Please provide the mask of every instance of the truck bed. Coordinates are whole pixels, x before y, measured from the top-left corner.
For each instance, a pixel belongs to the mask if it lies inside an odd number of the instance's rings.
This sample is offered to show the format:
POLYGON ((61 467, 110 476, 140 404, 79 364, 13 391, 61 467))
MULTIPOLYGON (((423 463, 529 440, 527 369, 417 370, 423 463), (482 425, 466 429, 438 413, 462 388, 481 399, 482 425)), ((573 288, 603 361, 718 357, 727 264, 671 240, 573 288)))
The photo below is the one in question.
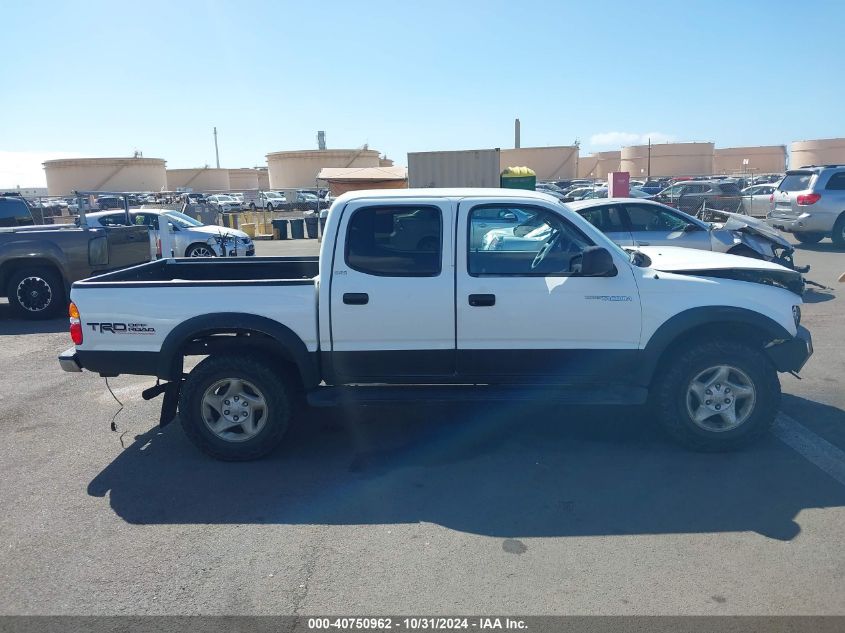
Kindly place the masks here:
POLYGON ((314 277, 318 274, 319 258, 315 256, 305 257, 264 257, 163 259, 91 278, 75 283, 73 287, 102 287, 106 286, 125 287, 175 286, 186 285, 214 285, 229 282, 241 284, 284 281, 311 284, 314 277))

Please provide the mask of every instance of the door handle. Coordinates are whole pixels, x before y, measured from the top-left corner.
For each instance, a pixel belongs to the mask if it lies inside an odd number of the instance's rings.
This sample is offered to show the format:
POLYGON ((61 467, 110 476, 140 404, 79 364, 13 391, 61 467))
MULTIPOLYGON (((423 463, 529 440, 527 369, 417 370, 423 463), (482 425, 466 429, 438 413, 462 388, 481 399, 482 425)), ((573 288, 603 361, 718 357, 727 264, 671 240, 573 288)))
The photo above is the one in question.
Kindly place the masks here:
POLYGON ((368 304, 369 298, 368 293, 343 293, 343 303, 349 305, 364 305, 368 304))
POLYGON ((468 296, 468 302, 470 306, 476 307, 495 306, 495 294, 472 294, 468 296))

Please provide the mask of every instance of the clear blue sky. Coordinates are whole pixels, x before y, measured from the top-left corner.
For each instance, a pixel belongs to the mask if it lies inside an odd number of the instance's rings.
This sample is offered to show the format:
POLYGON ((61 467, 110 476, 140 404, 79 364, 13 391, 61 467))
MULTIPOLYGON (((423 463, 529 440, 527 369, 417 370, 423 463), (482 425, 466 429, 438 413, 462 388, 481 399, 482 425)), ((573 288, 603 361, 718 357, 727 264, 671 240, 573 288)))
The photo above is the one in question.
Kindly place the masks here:
POLYGON ((356 147, 365 143, 405 165, 407 151, 513 146, 512 118, 521 117, 523 146, 569 144, 580 138, 583 152, 617 148, 650 133, 659 139, 716 141, 717 146, 787 144, 793 140, 845 136, 845 83, 842 70, 845 3, 804 1, 617 2, 445 1, 287 2, 147 0, 140 2, 31 2, 8 0, 2 9, 3 45, 0 67, 5 96, 0 102, 0 186, 32 185, 25 162, 58 155, 130 155, 137 147, 147 156, 166 158, 170 167, 191 167, 214 162, 212 127, 218 126, 223 167, 263 165, 266 152, 316 147, 316 130, 326 130, 329 147, 356 147))

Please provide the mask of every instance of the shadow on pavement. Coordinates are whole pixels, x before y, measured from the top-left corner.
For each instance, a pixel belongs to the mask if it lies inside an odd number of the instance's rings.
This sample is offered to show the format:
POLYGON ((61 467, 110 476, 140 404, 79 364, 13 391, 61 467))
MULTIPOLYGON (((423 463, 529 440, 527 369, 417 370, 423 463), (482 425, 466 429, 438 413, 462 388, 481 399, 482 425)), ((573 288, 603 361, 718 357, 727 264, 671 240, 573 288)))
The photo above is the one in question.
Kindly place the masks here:
POLYGON ((794 248, 798 251, 829 252, 834 253, 842 253, 844 249, 838 247, 827 239, 817 243, 803 243, 797 242, 793 244, 794 248))
POLYGON ((268 459, 250 463, 222 463, 203 456, 188 443, 177 423, 142 435, 88 485, 90 496, 108 496, 113 510, 126 521, 138 524, 375 524, 431 522, 460 531, 500 537, 580 536, 741 531, 754 531, 775 539, 790 540, 801 531, 794 518, 802 509, 845 505, 845 488, 772 436, 746 451, 730 454, 689 453, 664 440, 642 412, 632 413, 631 408, 571 409, 537 406, 529 408, 523 404, 497 407, 420 407, 409 416, 407 408, 376 408, 344 412, 312 412, 292 429, 281 448, 268 459))
POLYGON ((816 289, 812 287, 807 287, 802 298, 804 303, 807 304, 821 303, 829 301, 836 297, 833 293, 826 290, 816 289))
POLYGON ((67 317, 60 317, 52 319, 42 320, 28 320, 20 319, 14 316, 8 303, 0 303, 0 335, 15 334, 33 334, 56 333, 68 330, 68 322, 67 317))

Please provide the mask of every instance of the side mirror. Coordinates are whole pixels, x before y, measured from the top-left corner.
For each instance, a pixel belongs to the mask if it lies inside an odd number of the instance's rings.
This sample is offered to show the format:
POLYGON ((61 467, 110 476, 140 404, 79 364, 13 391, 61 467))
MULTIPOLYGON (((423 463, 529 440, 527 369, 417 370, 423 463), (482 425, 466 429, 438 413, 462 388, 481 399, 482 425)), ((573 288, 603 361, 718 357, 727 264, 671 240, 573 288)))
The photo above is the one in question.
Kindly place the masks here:
POLYGON ((582 276, 597 277, 606 277, 615 276, 617 272, 613 259, 609 251, 603 247, 597 246, 593 246, 585 249, 580 255, 573 259, 572 268, 572 272, 582 276))
POLYGON ((698 230, 701 228, 696 225, 692 224, 686 224, 683 230, 683 232, 688 233, 694 232, 698 230))
POLYGON ((513 212, 509 212, 502 215, 502 220, 510 222, 516 221, 516 216, 513 212))

